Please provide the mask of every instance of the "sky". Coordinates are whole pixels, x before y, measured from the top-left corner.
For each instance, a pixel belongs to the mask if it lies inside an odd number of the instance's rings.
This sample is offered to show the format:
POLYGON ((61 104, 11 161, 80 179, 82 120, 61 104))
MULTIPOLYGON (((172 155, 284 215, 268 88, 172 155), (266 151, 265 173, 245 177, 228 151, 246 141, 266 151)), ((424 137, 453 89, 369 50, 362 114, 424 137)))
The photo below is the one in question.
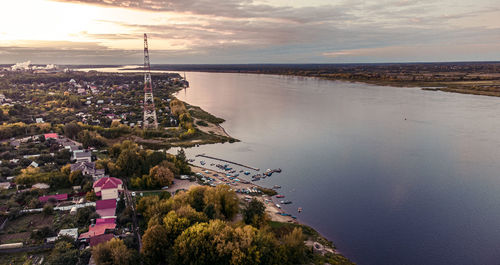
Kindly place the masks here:
POLYGON ((362 63, 395 62, 472 61, 500 61, 500 6, 497 0, 369 0, 365 1, 353 0, 136 0, 14 0, 0 2, 0 64, 28 61, 39 64, 140 64, 143 60, 143 34, 148 33, 151 64, 215 64, 238 63, 362 63))

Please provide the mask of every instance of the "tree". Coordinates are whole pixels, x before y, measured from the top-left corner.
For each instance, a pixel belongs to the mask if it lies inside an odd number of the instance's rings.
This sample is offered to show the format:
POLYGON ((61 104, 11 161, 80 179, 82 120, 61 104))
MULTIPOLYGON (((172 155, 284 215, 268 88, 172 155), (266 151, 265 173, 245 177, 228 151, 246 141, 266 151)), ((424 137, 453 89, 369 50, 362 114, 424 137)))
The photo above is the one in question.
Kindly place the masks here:
POLYGON ((156 166, 152 168, 151 168, 149 174, 151 178, 152 183, 148 183, 147 187, 155 187, 157 188, 171 185, 174 178, 172 171, 166 167, 160 166, 156 166))
POLYGON ((48 259, 47 263, 51 265, 60 265, 73 264, 77 264, 79 257, 79 251, 72 244, 65 241, 61 241, 57 242, 48 259))
POLYGON ((50 204, 46 204, 43 208, 42 213, 45 215, 52 215, 54 211, 53 208, 54 207, 50 204))
POLYGON ((207 205, 211 204, 214 206, 215 214, 215 218, 230 220, 238 213, 238 207, 239 201, 236 195, 235 191, 231 190, 228 185, 220 185, 214 188, 208 189, 205 193, 205 204, 207 205))
POLYGON ((286 257, 289 263, 293 263, 298 264, 304 262, 306 257, 306 247, 304 243, 305 238, 302 232, 302 228, 294 228, 292 232, 284 236, 282 241, 283 241, 282 245, 280 246, 286 257))
POLYGON ((167 252, 171 245, 168 239, 172 240, 167 235, 167 231, 165 227, 161 225, 154 225, 146 230, 142 239, 143 246, 141 250, 141 254, 143 255, 146 264, 155 265, 165 261, 167 257, 167 252))
POLYGON ((190 174, 191 172, 191 170, 189 165, 187 162, 185 153, 183 149, 181 148, 178 152, 175 158, 174 164, 179 170, 181 175, 182 174, 190 174))
POLYGON ((253 198, 243 209, 243 219, 246 224, 250 224, 256 227, 260 227, 260 223, 261 225, 265 219, 265 206, 262 202, 257 200, 258 199, 253 198))
POLYGON ((142 161, 141 157, 137 154, 135 150, 131 149, 126 149, 121 152, 117 159, 116 164, 121 170, 122 174, 127 177, 138 176, 140 176, 141 171, 141 167, 142 161))
POLYGON ((128 249, 122 240, 114 238, 109 241, 105 243, 102 243, 93 248, 92 254, 97 265, 129 265, 134 264, 134 256, 132 250, 128 249))
POLYGON ((69 175, 69 181, 70 181, 72 185, 80 185, 84 179, 84 177, 81 171, 79 170, 78 170, 71 172, 69 175))
POLYGON ((81 128, 77 123, 73 122, 72 122, 65 125, 63 131, 64 129, 64 132, 65 136, 71 139, 76 139, 76 138, 81 130, 81 128))
POLYGON ((97 197, 94 191, 90 191, 86 193, 86 200, 88 201, 92 201, 92 202, 97 200, 97 197))

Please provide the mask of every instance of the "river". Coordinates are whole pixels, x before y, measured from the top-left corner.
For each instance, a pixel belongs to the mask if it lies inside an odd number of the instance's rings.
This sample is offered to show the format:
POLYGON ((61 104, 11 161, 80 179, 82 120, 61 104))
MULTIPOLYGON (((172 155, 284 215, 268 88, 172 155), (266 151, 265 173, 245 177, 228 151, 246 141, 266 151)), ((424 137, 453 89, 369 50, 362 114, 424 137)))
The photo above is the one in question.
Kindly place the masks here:
POLYGON ((263 186, 282 185, 281 191, 292 204, 283 206, 287 211, 297 216, 300 221, 313 227, 335 243, 340 251, 358 264, 405 264, 497 264, 500 259, 500 121, 500 98, 427 91, 414 88, 385 87, 365 84, 328 81, 312 78, 248 74, 187 72, 190 88, 177 93, 178 98, 225 119, 223 126, 229 134, 242 142, 231 144, 206 145, 186 150, 188 157, 202 153, 262 168, 282 168, 283 172, 256 183, 263 186), (297 207, 303 207, 303 213, 297 213, 297 207))

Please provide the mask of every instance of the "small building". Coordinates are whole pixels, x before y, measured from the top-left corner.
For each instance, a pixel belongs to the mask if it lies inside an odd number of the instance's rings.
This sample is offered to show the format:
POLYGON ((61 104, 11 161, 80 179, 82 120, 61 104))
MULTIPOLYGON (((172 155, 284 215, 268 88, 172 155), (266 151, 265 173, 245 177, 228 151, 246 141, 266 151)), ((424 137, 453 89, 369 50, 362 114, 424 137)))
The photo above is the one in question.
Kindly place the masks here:
POLYGON ((65 236, 69 236, 75 239, 76 241, 78 238, 78 228, 72 228, 68 229, 61 229, 58 234, 58 237, 65 236))
POLYGON ((59 194, 55 195, 51 195, 43 196, 39 197, 39 201, 43 203, 47 202, 50 198, 53 198, 57 200, 58 201, 64 201, 68 199, 68 194, 59 194))
POLYGON ((36 123, 44 123, 43 118, 37 118, 35 119, 36 123))
MULTIPOLYGON (((108 199, 106 200, 102 200, 96 201, 96 211, 102 218, 107 217, 114 217, 116 213, 116 206, 117 202, 116 199, 108 199)), ((97 221, 96 219, 96 223, 97 225, 97 221)), ((105 223, 107 222, 102 222, 105 223)))
POLYGON ((32 163, 28 166, 34 167, 32 168, 36 168, 40 165, 34 161, 32 161, 32 163))
POLYGON ((50 187, 51 186, 45 183, 37 183, 31 186, 33 187, 31 188, 36 189, 41 189, 39 190, 49 189, 50 187))
POLYGON ((13 185, 9 182, 0 182, 0 190, 6 189, 10 189, 12 186, 13 185))
POLYGON ((48 134, 44 134, 45 141, 46 140, 51 139, 58 139, 58 134, 56 133, 46 133, 48 134))
POLYGON ((71 165, 71 172, 80 170, 84 175, 88 175, 93 177, 94 181, 99 180, 99 179, 104 177, 105 175, 105 170, 103 169, 96 169, 96 166, 94 162, 82 161, 84 162, 78 162, 74 164, 71 165))
POLYGON ((116 227, 116 223, 103 223, 97 224, 97 223, 89 226, 89 231, 85 233, 82 233, 79 237, 80 240, 84 240, 88 242, 89 242, 94 238, 101 236, 102 235, 109 234, 112 236, 105 236, 109 241, 113 236, 114 231, 116 227))
POLYGON ((73 160, 76 160, 77 163, 82 162, 92 162, 92 156, 91 152, 87 151, 83 151, 79 152, 75 151, 73 153, 73 160))
POLYGON ((93 187, 95 192, 97 196, 102 196, 100 197, 104 200, 111 199, 117 199, 118 197, 119 192, 123 191, 123 183, 120 179, 112 177, 104 177, 94 182, 93 187))

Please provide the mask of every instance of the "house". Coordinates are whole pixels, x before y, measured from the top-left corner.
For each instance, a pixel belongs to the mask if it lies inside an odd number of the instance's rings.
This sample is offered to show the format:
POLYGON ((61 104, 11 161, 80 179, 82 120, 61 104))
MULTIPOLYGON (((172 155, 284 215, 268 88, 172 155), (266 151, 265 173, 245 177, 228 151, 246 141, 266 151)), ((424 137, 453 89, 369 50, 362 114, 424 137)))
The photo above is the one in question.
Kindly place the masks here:
POLYGON ((51 186, 45 183, 37 183, 31 186, 33 187, 31 188, 36 189, 49 189, 50 187, 51 186))
POLYGON ((0 190, 5 189, 10 189, 12 185, 10 182, 0 182, 0 190))
POLYGON ((78 238, 78 228, 71 228, 69 229, 61 229, 58 234, 58 237, 64 236, 68 236, 74 238, 74 240, 77 240, 78 238))
POLYGON ((74 164, 71 165, 71 172, 80 170, 81 171, 83 175, 88 175, 93 177, 94 181, 95 181, 105 176, 105 170, 103 169, 96 169, 95 163, 93 162, 84 161, 82 162, 78 162, 74 164))
POLYGON ((36 123, 44 123, 43 118, 37 118, 35 119, 36 123))
POLYGON ((39 197, 39 201, 43 203, 48 201, 51 198, 53 198, 57 200, 58 201, 64 201, 68 199, 68 194, 59 194, 55 195, 51 195, 43 196, 39 197))
POLYGON ((76 160, 77 164, 79 162, 92 162, 92 156, 90 151, 83 151, 78 150, 73 152, 73 160, 76 160))
POLYGON ((32 161, 32 163, 28 166, 34 167, 32 168, 36 168, 40 165, 34 161, 32 161))
POLYGON ((114 238, 114 235, 111 233, 107 233, 109 234, 104 234, 91 237, 90 238, 89 243, 90 247, 93 247, 99 245, 100 243, 104 243, 108 241, 109 241, 114 238))
MULTIPOLYGON (((116 206, 117 202, 116 199, 109 199, 105 200, 102 200, 96 201, 96 212, 102 217, 114 217, 116 212, 116 206)), ((107 223, 105 222, 104 222, 102 223, 107 223)), ((97 220, 96 223, 97 225, 97 220)))
POLYGON ((89 231, 85 233, 82 233, 79 237, 80 240, 84 239, 90 241, 91 238, 99 236, 106 234, 110 234, 113 235, 113 233, 116 227, 116 223, 103 223, 97 224, 97 223, 89 226, 89 231))
POLYGON ((114 199, 118 198, 118 193, 123 190, 123 183, 120 179, 112 177, 104 177, 94 182, 93 187, 95 192, 97 196, 102 196, 100 197, 104 200, 110 199, 114 199))
POLYGON ((58 139, 58 134, 56 133, 46 133, 48 134, 44 134, 45 140, 52 139, 58 139))

